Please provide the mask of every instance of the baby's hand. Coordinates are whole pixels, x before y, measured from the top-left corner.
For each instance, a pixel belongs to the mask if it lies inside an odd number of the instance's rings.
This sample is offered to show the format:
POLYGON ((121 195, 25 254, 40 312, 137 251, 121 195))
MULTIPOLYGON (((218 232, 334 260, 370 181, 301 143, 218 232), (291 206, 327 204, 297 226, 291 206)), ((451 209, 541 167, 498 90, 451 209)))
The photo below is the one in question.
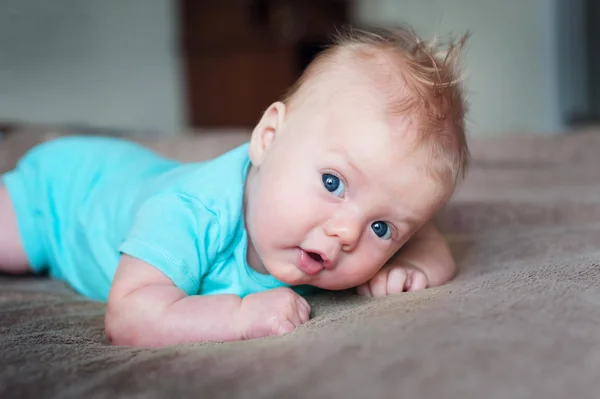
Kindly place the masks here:
POLYGON ((456 272, 456 264, 446 240, 433 222, 429 222, 416 232, 400 251, 390 258, 386 265, 369 281, 357 287, 358 294, 366 296, 383 296, 397 294, 407 291, 416 291, 431 287, 440 286, 453 278, 456 272))
POLYGON ((385 266, 373 277, 367 282, 357 287, 357 294, 364 296, 369 296, 378 297, 399 294, 405 291, 417 291, 427 288, 428 282, 426 275, 419 269, 413 266, 407 264, 401 265, 392 263, 385 266))
POLYGON ((307 301, 302 297, 289 288, 278 288, 272 290, 251 294, 243 298, 241 305, 238 321, 243 339, 250 339, 275 335, 281 335, 292 332, 299 325, 309 320, 310 316, 310 307, 307 301))

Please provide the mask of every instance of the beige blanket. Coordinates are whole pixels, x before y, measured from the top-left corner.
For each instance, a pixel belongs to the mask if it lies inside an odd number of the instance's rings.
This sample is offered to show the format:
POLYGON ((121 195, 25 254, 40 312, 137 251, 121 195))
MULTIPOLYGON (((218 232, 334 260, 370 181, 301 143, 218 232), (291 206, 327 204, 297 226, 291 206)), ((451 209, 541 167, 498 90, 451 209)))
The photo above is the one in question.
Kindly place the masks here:
POLYGON ((110 346, 103 334, 103 305, 78 296, 61 283, 40 278, 0 278, 0 397, 105 398, 125 397, 256 398, 567 398, 596 398, 600 396, 600 164, 600 131, 550 138, 518 137, 472 141, 473 163, 469 178, 439 217, 440 225, 448 236, 460 264, 460 276, 443 287, 382 299, 361 298, 348 293, 327 293, 309 299, 313 307, 313 319, 289 336, 241 342, 186 345, 153 350, 110 346))

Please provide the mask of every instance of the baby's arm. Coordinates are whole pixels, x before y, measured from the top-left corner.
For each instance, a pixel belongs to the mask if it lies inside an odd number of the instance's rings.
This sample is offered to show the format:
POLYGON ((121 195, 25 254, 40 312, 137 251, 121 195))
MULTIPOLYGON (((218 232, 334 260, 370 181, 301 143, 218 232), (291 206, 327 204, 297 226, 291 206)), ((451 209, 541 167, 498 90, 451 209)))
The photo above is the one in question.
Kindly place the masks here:
POLYGON ((249 295, 242 299, 235 295, 227 295, 189 296, 160 271, 147 263, 136 258, 123 255, 114 279, 108 301, 105 323, 106 334, 113 343, 119 345, 149 346, 153 347, 201 341, 230 341, 282 334, 293 331, 296 327, 309 319, 310 308, 306 300, 287 287, 249 295))
POLYGON ((370 280, 357 288, 358 294, 368 296, 383 296, 396 294, 406 291, 417 291, 429 287, 442 285, 454 277, 456 273, 456 265, 446 240, 433 222, 429 222, 411 238, 403 248, 395 254, 379 272, 370 280))

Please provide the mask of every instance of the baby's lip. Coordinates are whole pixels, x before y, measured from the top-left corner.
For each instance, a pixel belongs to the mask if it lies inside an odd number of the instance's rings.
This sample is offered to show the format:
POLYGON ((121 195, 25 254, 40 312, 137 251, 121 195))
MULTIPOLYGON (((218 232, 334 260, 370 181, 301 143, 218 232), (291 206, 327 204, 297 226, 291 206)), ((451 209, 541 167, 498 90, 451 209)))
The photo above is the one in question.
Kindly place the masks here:
POLYGON ((322 263, 316 260, 306 251, 299 247, 298 248, 298 254, 296 262, 298 268, 303 272, 308 275, 315 275, 322 271, 323 267, 322 263))
POLYGON ((304 251, 310 256, 314 259, 316 258, 320 258, 320 260, 318 260, 322 265, 325 269, 329 270, 333 268, 333 263, 329 257, 323 252, 316 249, 312 249, 308 248, 306 249, 300 248, 304 251))

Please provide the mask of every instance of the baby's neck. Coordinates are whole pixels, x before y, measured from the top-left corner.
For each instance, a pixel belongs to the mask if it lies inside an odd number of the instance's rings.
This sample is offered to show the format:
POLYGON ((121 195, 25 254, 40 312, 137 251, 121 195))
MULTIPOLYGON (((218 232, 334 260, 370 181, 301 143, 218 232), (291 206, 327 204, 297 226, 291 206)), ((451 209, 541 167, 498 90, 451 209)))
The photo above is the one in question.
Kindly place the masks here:
POLYGON ((247 227, 247 205, 248 199, 251 194, 252 185, 257 172, 255 166, 250 166, 247 175, 244 190, 243 206, 244 220, 247 237, 247 248, 246 259, 251 268, 262 274, 269 274, 262 262, 255 248, 247 227))

